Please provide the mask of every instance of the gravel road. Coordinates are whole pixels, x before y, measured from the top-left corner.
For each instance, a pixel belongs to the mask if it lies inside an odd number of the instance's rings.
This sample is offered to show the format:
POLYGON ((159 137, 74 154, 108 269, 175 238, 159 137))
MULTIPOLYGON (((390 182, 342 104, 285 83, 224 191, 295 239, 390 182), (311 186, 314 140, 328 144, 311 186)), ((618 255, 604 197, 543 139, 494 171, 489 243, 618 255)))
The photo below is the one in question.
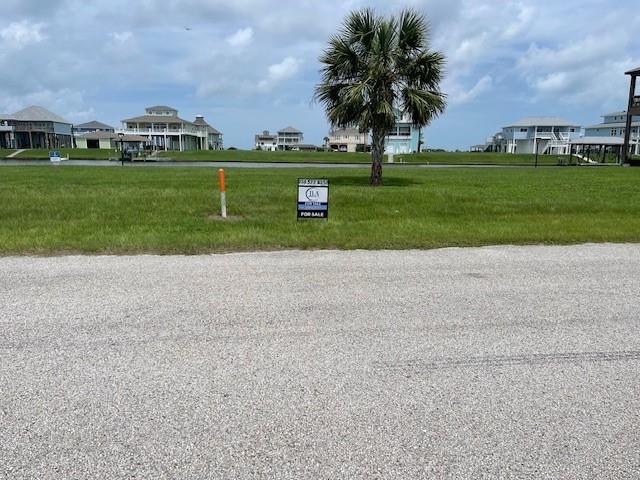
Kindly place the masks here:
POLYGON ((155 478, 286 478, 457 478, 640 478, 640 245, 583 245, 563 247, 497 247, 419 251, 296 251, 197 256, 77 256, 46 258, 0 257, 0 478, 155 478))

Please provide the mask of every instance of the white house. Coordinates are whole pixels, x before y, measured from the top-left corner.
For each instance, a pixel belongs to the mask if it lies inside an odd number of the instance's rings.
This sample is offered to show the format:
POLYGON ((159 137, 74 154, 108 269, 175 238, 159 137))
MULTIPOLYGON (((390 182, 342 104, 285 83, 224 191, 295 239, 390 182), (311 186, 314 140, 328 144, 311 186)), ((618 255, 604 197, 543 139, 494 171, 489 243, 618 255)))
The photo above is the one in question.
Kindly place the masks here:
POLYGON ((271 134, 267 129, 260 134, 256 134, 254 138, 254 144, 256 150, 262 150, 273 151, 277 150, 278 134, 271 134))
POLYGON ((222 148, 222 134, 207 123, 200 114, 193 123, 178 117, 178 111, 168 106, 154 106, 146 108, 145 115, 123 119, 121 132, 127 135, 136 135, 145 137, 152 148, 162 150, 177 150, 181 151, 192 150, 205 150, 222 148))
POLYGON ((568 154, 570 141, 580 137, 581 127, 577 124, 558 117, 550 117, 541 116, 537 117, 527 117, 502 128, 504 151, 508 153, 524 153, 529 154, 536 153, 536 147, 539 154, 568 154))
MULTIPOLYGON (((611 137, 624 138, 626 127, 627 111, 620 111, 602 115, 603 119, 601 123, 585 127, 585 136, 592 137, 611 137)), ((630 141, 635 155, 640 154, 640 116, 633 116, 631 126, 630 141)))

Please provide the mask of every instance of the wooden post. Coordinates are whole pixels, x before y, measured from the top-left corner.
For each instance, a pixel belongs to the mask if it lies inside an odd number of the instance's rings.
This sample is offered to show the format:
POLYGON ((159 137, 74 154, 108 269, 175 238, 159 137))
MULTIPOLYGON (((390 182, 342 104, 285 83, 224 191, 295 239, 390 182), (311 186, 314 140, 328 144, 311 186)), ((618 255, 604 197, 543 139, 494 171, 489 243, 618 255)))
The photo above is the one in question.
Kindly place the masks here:
POLYGON ((629 153, 631 131, 631 127, 633 114, 632 112, 636 86, 636 73, 630 73, 631 77, 630 85, 629 98, 627 112, 626 125, 624 137, 622 163, 626 163, 630 156, 629 153))
POLYGON ((222 218, 227 218, 226 200, 226 195, 225 176, 224 169, 220 168, 218 171, 219 186, 220 190, 221 210, 221 214, 222 218))

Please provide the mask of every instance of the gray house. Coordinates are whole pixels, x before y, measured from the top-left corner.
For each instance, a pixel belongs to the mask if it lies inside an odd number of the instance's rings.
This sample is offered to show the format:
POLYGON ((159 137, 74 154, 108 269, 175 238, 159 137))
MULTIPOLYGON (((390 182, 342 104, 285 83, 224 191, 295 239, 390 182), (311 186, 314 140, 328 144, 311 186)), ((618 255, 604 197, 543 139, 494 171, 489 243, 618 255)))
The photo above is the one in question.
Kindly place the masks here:
POLYGON ((289 126, 278 131, 277 134, 277 150, 290 150, 297 149, 304 144, 303 132, 300 131, 293 127, 289 126))
POLYGON ((27 149, 38 148, 46 149, 66 147, 72 147, 72 123, 42 107, 32 106, 9 115, 0 115, 0 147, 5 148, 27 149))

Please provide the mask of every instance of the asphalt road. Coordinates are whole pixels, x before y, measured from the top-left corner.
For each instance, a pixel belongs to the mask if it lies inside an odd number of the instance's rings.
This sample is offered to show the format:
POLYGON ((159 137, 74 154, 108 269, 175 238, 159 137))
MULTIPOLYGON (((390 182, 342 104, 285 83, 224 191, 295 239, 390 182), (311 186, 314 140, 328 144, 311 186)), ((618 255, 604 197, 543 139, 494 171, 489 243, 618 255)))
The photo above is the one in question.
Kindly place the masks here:
POLYGON ((288 252, 193 256, 0 258, 0 478, 108 478, 457 478, 640 478, 640 245, 585 245, 565 247, 501 247, 393 252, 288 252))

